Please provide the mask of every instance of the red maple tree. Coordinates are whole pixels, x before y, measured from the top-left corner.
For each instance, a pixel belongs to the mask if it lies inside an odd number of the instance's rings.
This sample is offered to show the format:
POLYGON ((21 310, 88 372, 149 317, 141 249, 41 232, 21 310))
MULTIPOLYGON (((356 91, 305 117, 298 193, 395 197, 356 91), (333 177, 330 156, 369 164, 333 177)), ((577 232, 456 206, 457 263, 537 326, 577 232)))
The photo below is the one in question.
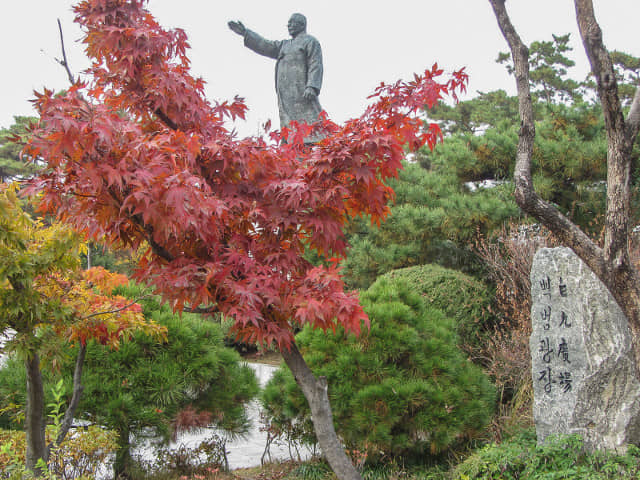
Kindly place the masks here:
POLYGON ((234 320, 233 332, 246 341, 276 345, 281 349, 289 366, 301 359, 294 343, 294 329, 305 324, 327 330, 340 325, 356 334, 368 321, 354 292, 345 292, 337 264, 347 254, 343 226, 350 217, 369 214, 374 223, 384 219, 394 192, 384 181, 397 175, 407 147, 414 150, 427 143, 431 148, 442 136, 436 124, 426 127, 416 114, 448 94, 454 97, 465 88, 467 77, 462 69, 445 80, 437 64, 409 82, 380 85, 371 97, 374 101, 362 116, 339 126, 324 117, 316 126, 296 125, 265 137, 236 138, 227 125, 229 119, 243 118, 246 108, 242 99, 212 103, 204 97, 204 81, 189 74, 188 42, 182 29, 164 30, 145 8, 145 0, 84 0, 75 7, 76 19, 85 31, 86 54, 94 61, 88 71, 90 83, 76 83, 60 97, 47 90, 34 100, 41 117, 25 153, 46 160, 46 169, 29 187, 42 193, 41 210, 51 212, 94 239, 132 248, 148 245, 134 276, 151 285, 178 310, 188 307, 220 312, 234 320), (322 130, 325 138, 311 148, 302 142, 313 127, 322 130), (304 252, 314 249, 330 266, 315 266, 305 259, 304 252))

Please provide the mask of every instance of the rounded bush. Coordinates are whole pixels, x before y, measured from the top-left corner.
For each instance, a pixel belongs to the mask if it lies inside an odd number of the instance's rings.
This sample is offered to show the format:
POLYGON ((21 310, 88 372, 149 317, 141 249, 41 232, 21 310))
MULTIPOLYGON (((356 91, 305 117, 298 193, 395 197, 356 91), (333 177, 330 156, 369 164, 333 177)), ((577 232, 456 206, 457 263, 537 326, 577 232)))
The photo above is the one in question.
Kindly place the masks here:
MULTIPOLYGON (((306 328, 296 337, 306 359, 315 374, 327 377, 336 430, 348 446, 366 454, 373 461, 383 456, 421 456, 439 453, 481 432, 491 416, 495 396, 493 387, 480 369, 469 361, 457 346, 457 337, 453 322, 438 310, 426 307, 421 297, 403 279, 381 278, 361 296, 361 303, 370 317, 371 328, 360 336, 346 335, 340 327, 332 334, 306 328)), ((274 430, 300 432, 299 441, 309 434, 309 413, 305 402, 290 373, 284 370, 271 380, 263 393, 263 403, 274 430)))
POLYGON ((383 275, 382 278, 405 280, 411 289, 421 295, 427 306, 441 311, 448 317, 455 321, 460 346, 467 352, 474 352, 486 336, 488 329, 495 321, 495 317, 490 307, 495 293, 490 288, 480 281, 459 271, 449 269, 433 264, 429 264, 395 270, 383 275))

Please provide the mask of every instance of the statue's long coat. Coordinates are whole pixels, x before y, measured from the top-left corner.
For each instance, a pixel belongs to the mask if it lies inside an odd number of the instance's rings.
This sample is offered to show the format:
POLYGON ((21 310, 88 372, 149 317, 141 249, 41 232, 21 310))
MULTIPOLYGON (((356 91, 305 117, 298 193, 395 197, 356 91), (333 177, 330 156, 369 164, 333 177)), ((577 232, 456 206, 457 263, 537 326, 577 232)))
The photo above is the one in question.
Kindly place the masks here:
POLYGON ((294 38, 280 41, 267 40, 251 30, 247 30, 244 39, 244 45, 259 54, 276 59, 275 81, 280 117, 280 128, 287 126, 292 120, 299 121, 304 121, 309 124, 316 122, 322 109, 317 97, 310 101, 303 98, 303 94, 306 87, 313 87, 319 94, 322 84, 323 69, 321 48, 318 41, 312 36, 305 33, 300 34, 294 38))

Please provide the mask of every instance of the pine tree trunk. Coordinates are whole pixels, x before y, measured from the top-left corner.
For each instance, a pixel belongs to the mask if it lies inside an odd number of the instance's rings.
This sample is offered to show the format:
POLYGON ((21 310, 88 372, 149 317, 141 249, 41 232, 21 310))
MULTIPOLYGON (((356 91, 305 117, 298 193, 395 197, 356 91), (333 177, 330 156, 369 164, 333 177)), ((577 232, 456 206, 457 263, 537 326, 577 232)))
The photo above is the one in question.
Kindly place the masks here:
POLYGON ((530 89, 529 58, 528 49, 521 40, 510 19, 505 6, 505 0, 490 0, 499 26, 512 52, 517 86, 521 124, 514 176, 516 201, 524 211, 538 220, 556 235, 562 244, 571 248, 607 287, 627 317, 632 332, 637 368, 640 368, 640 274, 630 259, 628 246, 631 214, 631 174, 634 163, 632 152, 640 130, 640 88, 636 89, 632 103, 626 118, 619 99, 616 75, 611 58, 602 41, 602 32, 596 20, 592 0, 574 0, 579 30, 597 87, 598 95, 601 103, 607 136, 607 204, 604 235, 604 244, 602 248, 568 218, 560 213, 555 206, 543 200, 535 191, 531 171, 535 129, 533 110, 530 89))
POLYGON ((129 438, 130 434, 128 426, 117 428, 118 438, 118 442, 115 460, 114 463, 114 479, 122 480, 131 478, 132 458, 130 452, 130 447, 129 438))
POLYGON ((347 456, 334 428, 332 414, 328 396, 327 382, 324 377, 316 378, 308 366, 294 343, 287 352, 284 348, 281 352, 286 363, 292 372, 297 383, 303 392, 310 406, 315 433, 322 452, 329 465, 339 480, 362 480, 360 475, 347 456))
POLYGON ((25 466, 27 470, 31 470, 38 476, 42 474, 42 470, 35 467, 39 459, 47 460, 47 448, 45 434, 45 409, 44 388, 39 363, 39 356, 34 351, 30 358, 25 360, 26 374, 26 387, 27 393, 25 411, 25 427, 27 448, 26 449, 26 459, 25 466))
POLYGON ((113 464, 113 478, 116 478, 120 480, 131 478, 131 469, 133 461, 131 457, 131 445, 129 442, 129 426, 124 426, 126 427, 117 428, 118 436, 118 448, 116 451, 116 458, 113 464))

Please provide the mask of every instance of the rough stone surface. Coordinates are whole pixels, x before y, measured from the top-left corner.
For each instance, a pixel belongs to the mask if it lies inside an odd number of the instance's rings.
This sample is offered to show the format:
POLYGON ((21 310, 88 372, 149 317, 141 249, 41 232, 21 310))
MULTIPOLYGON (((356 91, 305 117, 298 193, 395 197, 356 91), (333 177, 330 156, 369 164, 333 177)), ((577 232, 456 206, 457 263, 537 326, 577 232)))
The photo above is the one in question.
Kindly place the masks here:
POLYGON ((587 266, 568 248, 545 249, 538 250, 534 259, 531 275, 532 292, 532 333, 530 341, 534 395, 533 412, 539 444, 551 434, 581 434, 588 450, 603 449, 623 452, 627 443, 640 443, 640 389, 631 344, 631 335, 626 318, 610 293, 587 266))

